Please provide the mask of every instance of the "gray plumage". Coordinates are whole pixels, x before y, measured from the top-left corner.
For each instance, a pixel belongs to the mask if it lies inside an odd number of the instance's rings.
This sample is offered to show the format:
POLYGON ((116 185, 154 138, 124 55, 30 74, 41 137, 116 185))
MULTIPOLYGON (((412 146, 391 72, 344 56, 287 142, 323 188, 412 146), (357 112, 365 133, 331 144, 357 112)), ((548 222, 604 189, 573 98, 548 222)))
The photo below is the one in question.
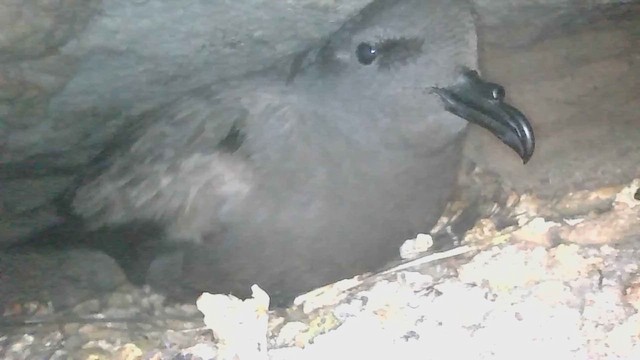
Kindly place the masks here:
POLYGON ((195 289, 246 294, 254 282, 282 300, 332 281, 375 269, 396 256, 401 242, 421 232, 428 232, 440 215, 455 182, 466 121, 446 111, 439 96, 431 91, 431 87, 453 85, 460 76, 460 67, 477 68, 476 33, 468 3, 458 0, 381 0, 371 4, 320 45, 264 71, 192 91, 166 107, 143 116, 140 137, 124 150, 119 150, 101 175, 89 180, 75 193, 74 210, 94 226, 111 225, 137 220, 154 220, 164 225, 169 239, 193 243, 194 251, 185 257, 182 281, 195 289), (376 44, 377 58, 371 65, 360 64, 355 51, 360 43, 376 44))

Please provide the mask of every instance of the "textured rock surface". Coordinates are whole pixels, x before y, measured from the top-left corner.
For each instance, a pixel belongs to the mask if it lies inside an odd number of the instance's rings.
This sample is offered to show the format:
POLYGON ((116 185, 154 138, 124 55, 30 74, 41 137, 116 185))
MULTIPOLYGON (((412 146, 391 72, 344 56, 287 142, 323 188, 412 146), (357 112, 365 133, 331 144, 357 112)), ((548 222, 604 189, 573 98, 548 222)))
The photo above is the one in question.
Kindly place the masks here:
POLYGON ((8 0, 0 4, 0 27, 2 34, 0 38, 0 61, 18 61, 42 57, 52 54, 82 31, 99 8, 99 1, 94 0, 90 1, 66 0, 59 1, 41 0, 8 0))
POLYGON ((0 308, 31 301, 50 302, 55 309, 60 310, 77 304, 85 300, 113 290, 123 284, 126 280, 124 275, 114 260, 102 253, 86 250, 74 250, 70 251, 55 251, 23 253, 0 253, 0 308))

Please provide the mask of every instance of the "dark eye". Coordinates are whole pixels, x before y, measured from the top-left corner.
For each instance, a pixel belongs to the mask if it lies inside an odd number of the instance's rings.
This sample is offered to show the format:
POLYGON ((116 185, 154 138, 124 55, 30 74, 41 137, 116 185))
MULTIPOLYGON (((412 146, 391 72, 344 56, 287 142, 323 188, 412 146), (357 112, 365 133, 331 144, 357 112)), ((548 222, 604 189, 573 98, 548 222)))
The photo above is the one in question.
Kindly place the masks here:
POLYGON ((503 101, 505 97, 505 92, 504 87, 503 87, 499 85, 494 85, 492 89, 491 90, 491 96, 493 100, 503 101))
POLYGON ((372 63, 376 59, 377 55, 377 51, 375 47, 367 43, 362 43, 358 44, 356 51, 356 55, 359 62, 364 65, 368 65, 372 63))

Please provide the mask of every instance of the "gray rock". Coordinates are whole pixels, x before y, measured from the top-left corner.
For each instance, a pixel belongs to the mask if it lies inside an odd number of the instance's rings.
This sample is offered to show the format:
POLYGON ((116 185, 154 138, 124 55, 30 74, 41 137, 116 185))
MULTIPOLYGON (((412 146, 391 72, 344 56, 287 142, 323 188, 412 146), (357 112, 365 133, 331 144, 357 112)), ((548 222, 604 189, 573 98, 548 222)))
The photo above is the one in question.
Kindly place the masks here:
POLYGON ((0 252, 0 306, 30 301, 51 302, 56 309, 69 308, 81 302, 112 290, 125 283, 126 279, 122 271, 113 259, 102 253, 77 249, 79 250, 28 252, 0 252))
POLYGON ((97 10, 99 2, 95 0, 86 1, 70 0, 55 1, 43 0, 7 0, 0 4, 0 58, 0 63, 12 60, 21 60, 45 56, 54 52, 83 30, 97 10))
POLYGON ((613 19, 632 16, 629 10, 638 6, 632 1, 612 1, 608 0, 584 2, 562 1, 534 1, 526 2, 510 0, 499 1, 489 0, 476 0, 476 5, 483 41, 494 46, 499 46, 513 48, 522 48, 538 41, 559 36, 567 32, 574 31, 586 25, 592 26, 595 20, 606 17, 613 19))

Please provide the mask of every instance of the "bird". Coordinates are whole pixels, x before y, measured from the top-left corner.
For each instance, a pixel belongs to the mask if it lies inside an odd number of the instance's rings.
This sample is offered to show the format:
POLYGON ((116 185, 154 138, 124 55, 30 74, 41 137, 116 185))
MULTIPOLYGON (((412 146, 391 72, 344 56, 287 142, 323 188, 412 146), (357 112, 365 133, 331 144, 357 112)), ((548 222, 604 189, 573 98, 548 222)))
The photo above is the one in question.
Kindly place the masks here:
POLYGON ((401 242, 433 227, 451 195, 462 156, 463 143, 469 123, 483 127, 509 147, 526 163, 533 154, 535 142, 532 126, 523 113, 506 102, 504 87, 482 79, 478 70, 477 33, 470 3, 463 0, 374 0, 324 39, 263 69, 193 89, 168 104, 144 114, 115 141, 93 175, 83 179, 73 194, 72 210, 93 228, 118 225, 133 221, 152 221, 164 227, 166 243, 181 245, 181 262, 168 272, 184 293, 207 291, 247 296, 253 283, 268 291, 274 304, 288 304, 297 295, 344 278, 373 271, 397 257, 401 242))

